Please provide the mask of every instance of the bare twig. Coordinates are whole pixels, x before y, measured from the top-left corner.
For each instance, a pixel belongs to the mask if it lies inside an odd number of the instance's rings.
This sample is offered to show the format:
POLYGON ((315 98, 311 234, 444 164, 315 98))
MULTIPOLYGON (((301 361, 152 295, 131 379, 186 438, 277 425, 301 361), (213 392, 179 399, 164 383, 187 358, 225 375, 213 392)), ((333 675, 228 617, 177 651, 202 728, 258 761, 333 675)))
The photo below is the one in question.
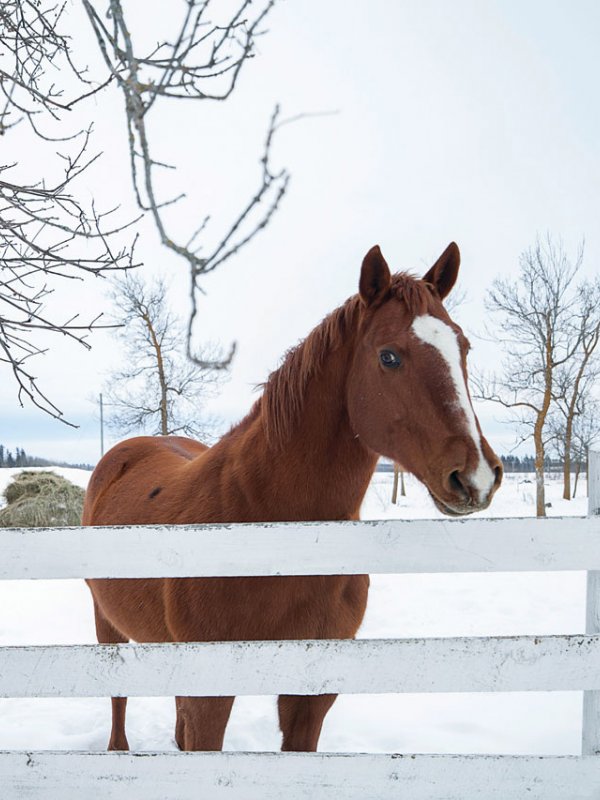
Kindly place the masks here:
POLYGON ((56 320, 48 313, 46 302, 58 281, 77 279, 134 266, 133 246, 123 244, 122 235, 137 220, 109 225, 115 210, 99 212, 75 193, 79 176, 94 164, 99 155, 90 155, 92 124, 81 130, 71 130, 68 122, 72 109, 116 86, 125 101, 125 125, 133 190, 140 212, 151 217, 162 244, 184 260, 189 270, 191 307, 186 346, 188 355, 199 367, 223 369, 230 364, 235 344, 226 358, 208 359, 191 346, 202 278, 236 255, 270 222, 288 187, 289 173, 271 167, 271 151, 276 130, 295 119, 282 120, 276 106, 268 127, 256 190, 212 246, 201 244, 208 232, 209 216, 205 213, 181 241, 172 232, 168 209, 185 197, 183 190, 174 197, 161 197, 157 185, 157 172, 168 167, 168 159, 156 157, 149 127, 152 112, 171 100, 227 100, 237 86, 243 68, 256 54, 256 45, 275 0, 241 0, 226 20, 211 21, 212 6, 208 0, 182 0, 181 5, 169 4, 169 16, 177 7, 182 13, 173 38, 160 40, 148 50, 140 50, 120 0, 80 0, 103 59, 102 74, 96 78, 75 62, 72 43, 64 23, 69 9, 65 1, 5 0, 0 9, 0 136, 24 121, 44 147, 59 141, 64 150, 52 156, 62 162, 65 177, 57 181, 18 182, 16 165, 0 167, 0 314, 3 360, 11 367, 18 386, 19 399, 27 398, 60 419, 63 414, 43 394, 25 365, 28 359, 46 352, 47 345, 36 347, 31 337, 35 332, 61 334, 87 346, 86 334, 98 327, 100 321, 56 320))
POLYGON ((269 0, 250 18, 252 2, 244 0, 224 24, 219 25, 207 20, 208 3, 204 0, 186 0, 186 10, 177 34, 172 42, 160 42, 150 54, 138 53, 120 0, 110 0, 111 28, 106 25, 90 0, 82 0, 109 73, 113 76, 124 96, 132 181, 138 206, 151 215, 162 244, 182 258, 189 267, 191 311, 187 328, 187 355, 199 366, 216 369, 228 368, 235 351, 235 343, 224 360, 207 363, 192 347, 192 334, 198 311, 198 294, 203 292, 199 280, 236 255, 269 223, 288 187, 290 177, 287 170, 273 171, 270 161, 273 139, 277 129, 291 120, 280 120, 279 106, 275 107, 268 128, 261 160, 261 172, 257 190, 228 227, 216 246, 207 254, 201 256, 198 238, 205 232, 209 219, 206 215, 185 243, 177 241, 170 232, 164 211, 184 197, 184 192, 169 200, 159 199, 155 181, 155 171, 166 165, 153 155, 148 127, 149 114, 157 102, 167 99, 226 100, 233 92, 244 64, 254 55, 256 38, 261 34, 261 26, 274 4, 274 0, 269 0))

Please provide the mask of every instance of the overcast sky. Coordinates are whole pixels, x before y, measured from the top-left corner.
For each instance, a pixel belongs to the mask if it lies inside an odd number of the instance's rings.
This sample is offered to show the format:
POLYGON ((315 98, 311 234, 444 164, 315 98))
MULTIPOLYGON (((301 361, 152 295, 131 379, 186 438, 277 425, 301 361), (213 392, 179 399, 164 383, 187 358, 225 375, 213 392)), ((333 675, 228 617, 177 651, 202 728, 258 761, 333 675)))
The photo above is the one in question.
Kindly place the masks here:
MULTIPOLYGON (((254 399, 253 386, 266 378, 287 348, 305 336, 320 319, 356 290, 362 256, 378 242, 392 267, 423 273, 452 239, 460 245, 463 260, 459 282, 468 299, 455 316, 471 336, 484 325, 484 293, 494 276, 516 275, 520 253, 548 230, 561 238, 571 254, 585 235, 585 269, 589 275, 600 265, 600 107, 596 83, 600 70, 600 5, 594 0, 485 0, 368 0, 282 0, 273 11, 256 57, 248 66, 228 104, 176 102, 149 120, 157 157, 180 167, 162 183, 166 191, 185 191, 188 197, 170 213, 176 231, 188 236, 207 212, 213 217, 209 236, 216 238, 255 189, 264 134, 274 103, 280 102, 287 117, 301 112, 336 111, 333 115, 306 119, 279 131, 273 161, 291 170, 292 182, 279 214, 249 248, 206 280, 196 340, 238 341, 238 353, 228 382, 210 408, 227 427, 245 414, 254 399)), ((107 333, 96 335, 91 353, 58 340, 34 369, 46 390, 79 429, 74 431, 30 408, 20 409, 8 371, 0 371, 0 443, 54 459, 95 462, 99 453, 97 410, 94 402, 116 357, 116 344, 107 333)), ((86 177, 87 189, 98 201, 133 209, 120 97, 114 91, 88 106, 96 118, 97 147, 106 151, 101 166, 86 177)), ((188 312, 186 266, 161 248, 151 226, 147 226, 140 247, 146 275, 161 273, 169 277, 171 303, 184 317, 188 312)), ((105 281, 95 280, 83 287, 61 286, 53 302, 65 309, 108 309, 105 281)), ((1 164, 20 158, 32 175, 44 171, 44 159, 14 133, 3 136, 1 164)), ((148 40, 161 35, 166 9, 179 8, 173 3, 143 3, 144 19, 131 21, 148 40)), ((501 453, 509 451, 515 435, 499 423, 500 411, 484 408, 479 411, 485 433, 501 453)), ((81 18, 74 14, 75 48, 92 60, 93 42, 81 18)), ((476 341, 471 361, 488 367, 500 358, 494 347, 476 341)))

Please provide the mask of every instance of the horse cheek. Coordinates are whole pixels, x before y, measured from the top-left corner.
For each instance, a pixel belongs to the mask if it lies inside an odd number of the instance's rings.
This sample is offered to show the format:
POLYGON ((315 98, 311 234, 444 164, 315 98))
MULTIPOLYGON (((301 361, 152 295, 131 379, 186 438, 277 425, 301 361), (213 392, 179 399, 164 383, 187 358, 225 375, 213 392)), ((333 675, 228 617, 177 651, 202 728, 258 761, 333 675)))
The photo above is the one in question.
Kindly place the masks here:
POLYGON ((388 438, 386 434, 388 424, 381 401, 381 391, 366 380, 363 385, 348 397, 348 410, 352 431, 362 445, 381 455, 387 449, 386 445, 388 438))

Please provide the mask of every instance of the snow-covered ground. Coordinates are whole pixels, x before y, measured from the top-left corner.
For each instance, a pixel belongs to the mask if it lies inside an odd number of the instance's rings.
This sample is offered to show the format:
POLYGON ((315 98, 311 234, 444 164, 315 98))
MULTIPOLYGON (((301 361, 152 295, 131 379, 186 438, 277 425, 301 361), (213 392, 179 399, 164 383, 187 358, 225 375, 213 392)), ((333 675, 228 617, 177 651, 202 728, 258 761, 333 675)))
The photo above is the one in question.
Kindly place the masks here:
MULTIPOLYGON (((322 751, 554 754, 580 753, 581 693, 531 693, 341 696, 326 719, 320 743, 322 751)), ((360 633, 361 637, 391 637, 578 633, 584 630, 585 577, 583 573, 484 574, 373 576, 368 610, 360 633)), ((0 581, 0 645, 95 643, 91 598, 83 581, 0 581)), ((105 749, 110 727, 110 702, 105 698, 80 699, 0 700, 0 749, 105 749)), ((233 750, 277 750, 280 743, 274 698, 237 698, 224 745, 233 750)), ((174 708, 172 698, 136 699, 129 700, 127 728, 131 748, 144 750, 173 749, 174 708)), ((407 494, 396 507, 390 503, 392 474, 376 473, 363 506, 362 518, 440 518, 422 486, 408 477, 407 494)), ((507 475, 492 507, 481 516, 530 516, 535 513, 533 476, 507 475)), ((581 497, 569 503, 560 499, 562 491, 559 476, 547 480, 548 514, 561 516, 586 514, 585 484, 579 488, 581 497)), ((84 487, 91 473, 56 467, 55 471, 84 487)), ((0 492, 18 470, 1 469, 0 492)))

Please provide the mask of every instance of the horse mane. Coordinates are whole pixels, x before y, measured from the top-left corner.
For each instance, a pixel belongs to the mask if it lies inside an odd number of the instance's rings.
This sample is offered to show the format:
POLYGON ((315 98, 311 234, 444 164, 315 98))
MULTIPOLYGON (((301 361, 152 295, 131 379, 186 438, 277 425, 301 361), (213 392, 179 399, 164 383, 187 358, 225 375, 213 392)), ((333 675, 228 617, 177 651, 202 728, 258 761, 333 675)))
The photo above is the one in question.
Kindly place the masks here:
MULTIPOLYGON (((334 351, 346 341, 350 333, 358 328, 364 307, 360 297, 357 293, 324 318, 322 322, 313 329, 304 340, 287 351, 280 366, 270 374, 263 386, 264 392, 249 414, 248 420, 253 419, 260 413, 269 444, 281 447, 289 438, 302 412, 307 385, 322 367, 328 354, 334 351)), ((413 317, 426 313, 433 300, 431 285, 407 273, 396 273, 392 278, 389 297, 404 302, 413 317)))

